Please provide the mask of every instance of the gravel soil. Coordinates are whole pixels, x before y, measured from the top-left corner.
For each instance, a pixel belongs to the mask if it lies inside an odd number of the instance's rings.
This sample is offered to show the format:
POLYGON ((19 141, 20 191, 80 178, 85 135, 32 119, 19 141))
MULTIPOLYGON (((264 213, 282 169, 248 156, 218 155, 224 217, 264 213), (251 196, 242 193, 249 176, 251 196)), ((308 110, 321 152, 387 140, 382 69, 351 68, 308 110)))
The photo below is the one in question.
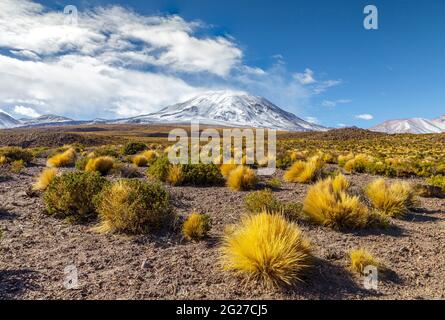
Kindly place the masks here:
MULTIPOLYGON (((73 225, 46 215, 41 197, 29 192, 36 175, 43 169, 44 161, 40 158, 34 166, 26 168, 21 174, 14 174, 4 167, 0 169, 0 229, 4 235, 0 243, 0 299, 445 299, 445 199, 421 199, 421 209, 401 220, 394 220, 392 227, 387 230, 371 230, 355 232, 337 232, 326 228, 300 223, 301 228, 312 243, 315 260, 314 268, 304 277, 304 282, 292 288, 268 290, 253 284, 245 284, 219 267, 219 245, 225 226, 237 222, 244 211, 244 198, 247 192, 233 192, 225 187, 167 187, 171 193, 176 212, 183 216, 194 210, 212 215, 213 225, 209 238, 200 242, 188 242, 182 239, 178 231, 167 231, 145 236, 99 235, 92 230, 96 222, 73 225), (380 276, 378 290, 368 291, 363 286, 363 278, 348 271, 348 250, 360 247, 368 248, 389 270, 380 276), (73 290, 66 289, 63 284, 65 279, 64 268, 74 264, 78 272, 79 287, 73 290)), ((283 183, 280 190, 273 190, 278 199, 286 201, 302 201, 309 186, 283 183)), ((355 188, 359 189, 375 177, 361 174, 348 176, 355 188)), ((280 178, 284 172, 278 171, 276 176, 280 178)))

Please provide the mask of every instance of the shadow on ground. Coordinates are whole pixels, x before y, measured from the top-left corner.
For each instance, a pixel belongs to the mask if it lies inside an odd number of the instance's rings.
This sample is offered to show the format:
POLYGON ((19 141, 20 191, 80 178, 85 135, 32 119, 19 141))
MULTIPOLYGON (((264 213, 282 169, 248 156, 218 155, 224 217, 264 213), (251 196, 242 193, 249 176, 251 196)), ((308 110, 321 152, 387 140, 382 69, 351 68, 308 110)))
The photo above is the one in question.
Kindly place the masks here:
POLYGON ((40 289, 40 285, 37 285, 37 280, 39 276, 39 273, 32 270, 24 269, 22 270, 0 270, 0 299, 6 300, 15 299, 20 299, 23 294, 27 291, 31 290, 35 291, 40 289))

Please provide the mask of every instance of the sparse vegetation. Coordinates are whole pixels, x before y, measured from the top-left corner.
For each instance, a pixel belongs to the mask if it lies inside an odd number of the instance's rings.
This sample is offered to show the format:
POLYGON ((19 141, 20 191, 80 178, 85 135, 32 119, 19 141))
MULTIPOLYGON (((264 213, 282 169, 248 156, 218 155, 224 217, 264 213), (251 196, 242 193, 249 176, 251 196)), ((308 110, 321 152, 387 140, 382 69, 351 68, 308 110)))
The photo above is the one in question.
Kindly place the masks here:
POLYGON ((269 287, 284 285, 292 285, 301 280, 304 273, 310 265, 310 245, 296 225, 288 221, 280 214, 261 213, 243 217, 240 223, 234 227, 230 233, 226 235, 222 248, 223 255, 222 264, 224 268, 247 280, 259 281, 269 287))
POLYGON ((105 186, 101 193, 96 197, 95 201, 100 220, 100 224, 97 226, 96 230, 101 233, 119 232, 132 234, 145 233, 161 228, 171 221, 173 216, 169 201, 169 196, 166 190, 158 184, 152 184, 138 180, 128 179, 124 179, 105 186))
POLYGON ((29 164, 33 159, 33 154, 29 150, 17 147, 0 147, 0 164, 13 163, 11 162, 18 161, 22 160, 24 165, 29 164))
POLYGON ((94 206, 93 199, 102 189, 107 181, 95 172, 74 172, 64 174, 56 177, 52 180, 45 192, 44 196, 44 200, 48 214, 55 215, 75 221, 83 219, 94 214, 95 210, 94 206))
POLYGON ((254 188, 257 182, 257 178, 255 172, 247 166, 240 165, 230 173, 227 182, 227 186, 231 189, 235 191, 249 190, 254 188))
POLYGON ((400 217, 407 213, 411 209, 415 208, 419 202, 416 198, 416 193, 409 183, 400 181, 390 183, 382 179, 376 179, 365 188, 365 193, 370 200, 374 208, 386 215, 390 217, 400 217))
POLYGON ((199 240, 206 237, 211 228, 211 220, 209 215, 205 214, 200 214, 196 212, 192 212, 187 218, 183 225, 182 229, 182 233, 185 239, 190 240, 199 240))

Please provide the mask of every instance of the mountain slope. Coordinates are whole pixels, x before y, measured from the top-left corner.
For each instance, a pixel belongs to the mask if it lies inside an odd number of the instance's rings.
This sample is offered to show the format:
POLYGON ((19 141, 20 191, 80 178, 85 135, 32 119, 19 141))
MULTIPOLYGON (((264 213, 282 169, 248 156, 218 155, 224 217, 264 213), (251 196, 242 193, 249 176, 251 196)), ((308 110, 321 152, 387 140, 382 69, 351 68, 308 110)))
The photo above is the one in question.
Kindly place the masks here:
POLYGON ((155 113, 116 121, 116 123, 181 123, 193 121, 199 121, 204 124, 233 126, 246 127, 269 128, 292 131, 323 131, 327 128, 302 120, 293 114, 283 110, 264 98, 250 95, 244 92, 228 91, 213 91, 196 97, 185 102, 166 107, 155 113))
POLYGON ((9 128, 17 126, 21 123, 20 122, 12 117, 5 113, 0 111, 0 129, 9 128))
POLYGON ((385 121, 383 123, 373 127, 370 130, 379 132, 390 133, 390 134, 403 133, 424 134, 431 133, 438 133, 445 132, 445 115, 443 117, 431 120, 420 118, 401 119, 385 121))

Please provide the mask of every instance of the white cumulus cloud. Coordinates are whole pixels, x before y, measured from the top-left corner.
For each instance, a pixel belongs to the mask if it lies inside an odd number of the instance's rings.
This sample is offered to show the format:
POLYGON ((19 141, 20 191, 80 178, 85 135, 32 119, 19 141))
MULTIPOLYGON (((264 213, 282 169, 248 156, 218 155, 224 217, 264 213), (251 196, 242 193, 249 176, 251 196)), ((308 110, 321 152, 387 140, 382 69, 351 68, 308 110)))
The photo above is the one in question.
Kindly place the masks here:
POLYGON ((374 118, 373 115, 369 114, 359 114, 361 115, 356 115, 356 117, 357 119, 366 120, 368 121, 373 119, 374 118))
POLYGON ((19 105, 18 105, 14 107, 14 112, 17 114, 28 117, 35 118, 42 116, 32 108, 19 105))

